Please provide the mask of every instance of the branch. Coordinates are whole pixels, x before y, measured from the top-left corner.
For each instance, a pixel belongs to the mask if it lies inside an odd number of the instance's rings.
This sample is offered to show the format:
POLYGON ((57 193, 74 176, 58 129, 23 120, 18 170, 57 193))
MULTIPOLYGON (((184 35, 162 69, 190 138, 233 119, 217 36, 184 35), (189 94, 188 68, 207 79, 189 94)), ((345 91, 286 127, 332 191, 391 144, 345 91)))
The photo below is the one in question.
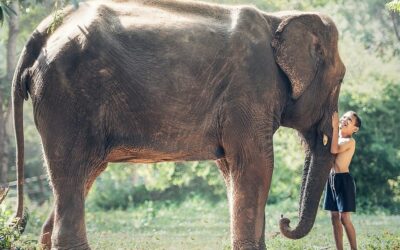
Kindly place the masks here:
POLYGON ((392 20, 393 26, 397 39, 400 41, 400 33, 398 27, 399 19, 398 21, 399 17, 399 14, 396 13, 392 11, 391 10, 390 15, 392 20))
MULTIPOLYGON (((12 16, 17 14, 14 9, 9 6, 14 2, 5 0, 0 0, 0 27, 2 26, 6 17, 10 18, 12 16)), ((59 6, 63 5, 65 6, 69 1, 77 10, 79 7, 79 2, 82 0, 68 0, 70 1, 62 0, 57 0, 54 2, 54 6, 56 6, 56 10, 60 8, 59 6)), ((38 3, 28 3, 31 5, 42 3, 42 1, 34 1, 38 3)), ((22 5, 20 1, 18 1, 18 5, 22 5)), ((16 0, 12 0, 15 1, 16 3, 16 0)))
POLYGON ((9 190, 7 187, 5 188, 0 187, 0 205, 6 197, 9 190))

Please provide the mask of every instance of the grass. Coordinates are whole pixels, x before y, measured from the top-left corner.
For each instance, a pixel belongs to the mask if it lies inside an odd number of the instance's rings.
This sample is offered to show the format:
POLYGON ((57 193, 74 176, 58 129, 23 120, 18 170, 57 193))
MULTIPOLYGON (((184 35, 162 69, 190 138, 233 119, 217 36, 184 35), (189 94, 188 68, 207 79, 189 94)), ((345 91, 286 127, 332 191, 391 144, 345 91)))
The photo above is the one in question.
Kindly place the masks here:
MULTIPOLYGON (((96 211, 90 208, 86 213, 86 219, 88 238, 92 249, 175 249, 230 249, 229 215, 227 205, 222 202, 214 205, 200 199, 191 199, 180 205, 168 204, 158 204, 150 202, 144 204, 139 207, 130 209, 126 211, 96 211)), ((335 249, 329 215, 324 211, 319 211, 315 224, 311 232, 302 239, 294 241, 284 238, 279 234, 278 223, 281 213, 283 213, 290 218, 296 218, 296 204, 292 202, 287 202, 277 205, 268 205, 266 209, 267 216, 266 229, 267 249, 308 249, 312 250, 321 249, 335 249)), ((364 215, 354 214, 352 217, 357 233, 359 249, 376 250, 374 249, 400 250, 400 216, 372 215, 364 215)), ((36 209, 31 206, 31 218, 26 231, 20 242, 31 240, 28 249, 33 249, 33 244, 40 232, 40 228, 49 209, 47 205, 36 209)), ((345 237, 345 249, 350 249, 345 237)), ((294 220, 291 225, 294 226, 296 222, 294 220)))

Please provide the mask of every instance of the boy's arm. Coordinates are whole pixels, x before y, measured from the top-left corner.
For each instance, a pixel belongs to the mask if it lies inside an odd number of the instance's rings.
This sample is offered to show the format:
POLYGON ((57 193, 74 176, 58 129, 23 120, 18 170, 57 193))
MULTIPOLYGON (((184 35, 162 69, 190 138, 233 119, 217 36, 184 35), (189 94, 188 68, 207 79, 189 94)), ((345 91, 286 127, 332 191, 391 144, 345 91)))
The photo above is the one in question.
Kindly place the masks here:
POLYGON ((347 142, 339 144, 338 141, 338 133, 339 121, 337 112, 334 112, 333 116, 332 117, 332 122, 333 132, 332 137, 331 150, 330 150, 332 154, 337 154, 348 150, 355 146, 355 141, 352 139, 347 142))

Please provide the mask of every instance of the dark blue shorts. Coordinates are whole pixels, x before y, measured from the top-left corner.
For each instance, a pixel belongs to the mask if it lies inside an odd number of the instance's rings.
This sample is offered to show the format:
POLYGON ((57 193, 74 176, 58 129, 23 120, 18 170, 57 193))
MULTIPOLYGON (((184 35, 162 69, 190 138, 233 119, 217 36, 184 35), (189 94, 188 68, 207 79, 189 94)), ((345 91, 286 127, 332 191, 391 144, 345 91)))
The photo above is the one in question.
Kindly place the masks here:
POLYGON ((356 190, 355 183, 352 177, 349 173, 336 173, 334 174, 330 174, 326 187, 325 191, 324 208, 326 210, 332 211, 347 212, 356 212, 356 204, 355 200, 356 194, 356 190))

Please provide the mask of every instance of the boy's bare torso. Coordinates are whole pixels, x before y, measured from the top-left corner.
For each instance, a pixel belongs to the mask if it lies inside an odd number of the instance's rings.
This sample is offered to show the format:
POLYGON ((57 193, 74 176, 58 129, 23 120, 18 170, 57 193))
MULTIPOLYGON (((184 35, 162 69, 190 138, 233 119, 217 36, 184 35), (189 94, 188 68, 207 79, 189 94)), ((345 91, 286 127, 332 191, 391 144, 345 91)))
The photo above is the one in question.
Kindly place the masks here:
POLYGON ((349 167, 353 156, 355 151, 355 140, 352 138, 343 138, 339 137, 339 145, 350 144, 350 148, 343 152, 338 153, 336 156, 335 160, 334 169, 335 173, 344 173, 349 172, 349 167))

